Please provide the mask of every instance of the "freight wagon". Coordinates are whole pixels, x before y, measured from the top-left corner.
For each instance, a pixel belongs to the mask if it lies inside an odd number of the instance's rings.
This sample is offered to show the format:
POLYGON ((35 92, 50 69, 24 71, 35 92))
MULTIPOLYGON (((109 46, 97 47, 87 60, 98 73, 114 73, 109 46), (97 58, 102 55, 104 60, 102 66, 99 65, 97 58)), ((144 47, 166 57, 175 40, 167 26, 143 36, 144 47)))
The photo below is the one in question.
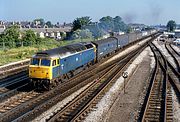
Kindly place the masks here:
POLYGON ((118 48, 121 48, 125 46, 129 43, 129 38, 127 34, 124 34, 116 37, 118 41, 118 48))
POLYGON ((117 40, 118 42, 117 38, 113 37, 108 37, 110 38, 104 39, 97 41, 92 42, 96 47, 97 50, 96 55, 97 59, 96 60, 98 61, 103 58, 107 56, 109 54, 116 51, 114 50, 117 50, 117 40))

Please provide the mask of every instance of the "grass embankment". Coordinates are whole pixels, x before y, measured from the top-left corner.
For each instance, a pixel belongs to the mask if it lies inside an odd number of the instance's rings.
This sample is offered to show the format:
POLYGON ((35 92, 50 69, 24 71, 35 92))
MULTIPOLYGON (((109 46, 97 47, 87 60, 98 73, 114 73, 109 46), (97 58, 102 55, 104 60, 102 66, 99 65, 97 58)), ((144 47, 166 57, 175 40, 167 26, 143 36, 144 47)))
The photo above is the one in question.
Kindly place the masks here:
POLYGON ((4 50, 0 50, 0 65, 2 65, 17 61, 23 60, 29 58, 37 52, 39 51, 51 49, 61 46, 63 46, 73 43, 75 43, 83 41, 83 42, 86 41, 91 41, 94 39, 75 39, 77 40, 67 41, 62 41, 58 42, 54 40, 50 40, 45 42, 43 42, 40 44, 24 47, 13 48, 9 49, 7 48, 4 50))

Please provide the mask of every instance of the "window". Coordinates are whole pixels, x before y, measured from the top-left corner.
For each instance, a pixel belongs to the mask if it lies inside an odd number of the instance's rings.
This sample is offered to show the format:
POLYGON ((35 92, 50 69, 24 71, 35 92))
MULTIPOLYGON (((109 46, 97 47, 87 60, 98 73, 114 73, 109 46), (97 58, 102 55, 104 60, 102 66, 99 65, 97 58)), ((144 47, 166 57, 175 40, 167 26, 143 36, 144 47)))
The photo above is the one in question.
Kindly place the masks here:
POLYGON ((53 60, 52 66, 55 66, 56 64, 56 60, 53 60))
POLYGON ((92 44, 89 44, 85 45, 87 49, 92 48, 93 48, 92 44))
POLYGON ((31 61, 31 65, 39 65, 39 63, 40 59, 36 58, 33 58, 31 61))
POLYGON ((57 63, 59 66, 59 59, 57 59, 57 63))
POLYGON ((46 59, 41 59, 41 65, 44 66, 50 66, 50 60, 46 59))

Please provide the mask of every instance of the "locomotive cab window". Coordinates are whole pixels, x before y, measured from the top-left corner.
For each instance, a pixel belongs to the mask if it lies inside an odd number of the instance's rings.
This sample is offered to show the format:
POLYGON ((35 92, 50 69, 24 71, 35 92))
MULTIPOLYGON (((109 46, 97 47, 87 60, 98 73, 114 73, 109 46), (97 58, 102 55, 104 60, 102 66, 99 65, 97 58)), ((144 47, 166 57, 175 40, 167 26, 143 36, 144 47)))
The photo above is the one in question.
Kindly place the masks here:
POLYGON ((50 66, 50 60, 48 59, 41 59, 41 66, 50 66))
POLYGON ((32 58, 34 59, 31 59, 31 65, 39 65, 40 59, 36 58, 32 58))
POLYGON ((59 65, 60 61, 59 63, 59 59, 57 59, 57 65, 59 65))
POLYGON ((52 66, 56 66, 56 60, 53 60, 52 65, 52 66))

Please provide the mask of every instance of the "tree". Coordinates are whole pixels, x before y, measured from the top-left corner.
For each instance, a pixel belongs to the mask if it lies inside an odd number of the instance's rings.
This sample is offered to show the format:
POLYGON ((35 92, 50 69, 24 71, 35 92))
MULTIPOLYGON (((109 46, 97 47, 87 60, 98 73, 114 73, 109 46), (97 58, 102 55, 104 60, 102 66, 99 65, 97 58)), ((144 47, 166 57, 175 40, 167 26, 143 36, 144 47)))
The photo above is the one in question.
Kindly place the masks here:
POLYGON ((114 18, 113 17, 114 25, 113 31, 117 32, 122 31, 127 31, 127 25, 123 22, 121 17, 117 16, 114 18))
POLYGON ((35 32, 31 30, 27 30, 24 35, 22 39, 25 43, 26 42, 27 45, 31 44, 35 44, 37 39, 37 37, 35 33, 33 33, 35 32))
POLYGON ((114 27, 114 22, 112 17, 108 16, 104 17, 103 17, 98 21, 100 21, 100 25, 99 23, 100 28, 101 28, 106 31, 109 32, 107 31, 112 31, 114 27))
POLYGON ((47 21, 46 24, 48 27, 48 28, 52 28, 53 26, 51 22, 52 21, 47 21))
POLYGON ((117 16, 113 18, 109 16, 105 16, 107 17, 103 17, 98 21, 100 21, 100 25, 99 23, 100 29, 101 27, 104 31, 109 32, 113 32, 126 31, 127 29, 127 25, 123 22, 121 17, 119 16, 117 16))
POLYGON ((34 22, 35 23, 39 25, 44 26, 45 22, 44 19, 40 18, 41 19, 35 19, 34 22))
POLYGON ((62 40, 66 38, 66 33, 64 32, 60 32, 61 38, 62 40))
POLYGON ((91 18, 87 16, 85 17, 78 18, 73 21, 73 26, 72 31, 75 31, 79 29, 84 29, 86 25, 87 27, 91 22, 91 18))
POLYGON ((169 22, 168 20, 167 26, 167 30, 170 31, 174 31, 174 30, 176 27, 176 22, 174 20, 170 20, 169 22))
POLYGON ((100 26, 99 23, 95 22, 96 23, 93 23, 85 28, 89 29, 92 34, 93 37, 97 39, 100 37, 102 37, 104 33, 103 34, 103 30, 98 26, 100 26))
POLYGON ((20 31, 18 26, 14 25, 8 28, 4 31, 4 35, 3 39, 4 37, 4 42, 8 44, 8 46, 13 47, 15 46, 15 42, 16 44, 20 42, 20 38, 19 40, 20 35, 20 31))
POLYGON ((84 30, 82 30, 79 32, 79 36, 84 39, 91 38, 92 38, 92 32, 89 31, 91 30, 86 29, 84 30))
MULTIPOLYGON (((0 43, 2 47, 3 45, 3 48, 4 50, 6 45, 5 42, 8 42, 6 37, 4 33, 3 33, 1 34, 0 35, 0 43)), ((8 44, 9 46, 9 43, 8 44)))

